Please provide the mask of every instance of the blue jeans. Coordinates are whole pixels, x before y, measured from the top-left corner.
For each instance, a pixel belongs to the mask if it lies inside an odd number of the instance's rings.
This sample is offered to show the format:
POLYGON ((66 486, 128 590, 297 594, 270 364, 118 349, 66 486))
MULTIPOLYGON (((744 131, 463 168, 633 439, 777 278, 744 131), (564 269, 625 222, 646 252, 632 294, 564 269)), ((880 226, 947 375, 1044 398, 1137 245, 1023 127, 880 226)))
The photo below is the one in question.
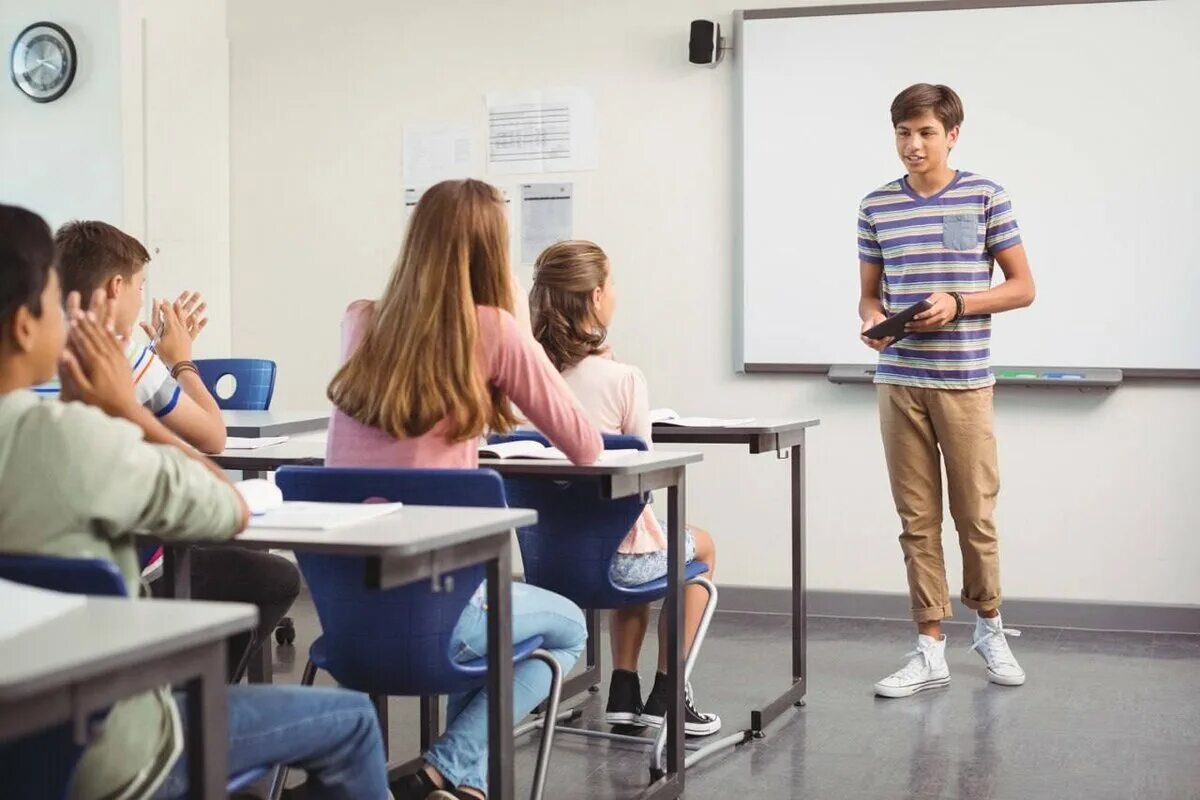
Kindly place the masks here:
MULTIPOLYGON (((389 797, 385 758, 375 710, 364 694, 338 689, 295 686, 228 686, 229 771, 232 776, 257 767, 284 764, 307 771, 306 797, 334 800, 385 800, 389 797)), ((155 796, 161 800, 185 796, 188 788, 186 751, 178 760, 155 796)), ((175 696, 186 731, 185 705, 180 694, 175 696)))
MULTIPOLYGON (((425 757, 451 784, 486 791, 488 758, 488 699, 486 689, 480 689, 449 696, 447 709, 448 729, 434 744, 425 757)), ((574 603, 554 593, 522 583, 514 583, 512 593, 513 643, 535 636, 544 637, 543 647, 555 657, 565 674, 571 669, 584 649, 587 636, 584 614, 574 603)), ((484 593, 477 592, 460 616, 451 637, 451 649, 457 661, 469 661, 487 655, 487 612, 483 604, 484 593)), ((548 696, 551 678, 550 669, 541 661, 529 659, 514 666, 513 718, 520 721, 548 696)))

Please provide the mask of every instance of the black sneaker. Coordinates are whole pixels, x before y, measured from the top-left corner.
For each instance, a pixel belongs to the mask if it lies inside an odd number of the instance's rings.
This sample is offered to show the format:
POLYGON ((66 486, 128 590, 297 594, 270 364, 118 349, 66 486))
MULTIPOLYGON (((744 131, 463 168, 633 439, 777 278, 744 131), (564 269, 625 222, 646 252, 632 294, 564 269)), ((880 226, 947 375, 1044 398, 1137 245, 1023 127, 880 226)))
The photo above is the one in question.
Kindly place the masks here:
POLYGON ((632 726, 639 728, 646 727, 639 721, 643 710, 639 676, 636 672, 620 669, 614 669, 611 675, 609 693, 605 716, 605 721, 611 725, 632 726))
MULTIPOLYGON (((685 685, 685 734, 691 736, 707 736, 718 732, 721 727, 721 720, 716 714, 701 712, 696 709, 690 682, 685 685)), ((663 725, 668 706, 667 697, 667 676, 660 672, 656 674, 655 682, 644 708, 639 720, 644 724, 652 727, 659 727, 663 725)))

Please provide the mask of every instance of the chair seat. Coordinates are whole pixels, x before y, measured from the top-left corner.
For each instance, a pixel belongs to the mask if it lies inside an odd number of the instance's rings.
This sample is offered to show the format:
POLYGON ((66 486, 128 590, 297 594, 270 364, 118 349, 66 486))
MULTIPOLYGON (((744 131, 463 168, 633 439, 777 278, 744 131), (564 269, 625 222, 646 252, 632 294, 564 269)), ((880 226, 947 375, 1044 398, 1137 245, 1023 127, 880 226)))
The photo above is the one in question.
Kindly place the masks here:
MULTIPOLYGON (((487 657, 479 658, 464 662, 450 662, 453 669, 461 677, 475 677, 482 678, 487 676, 487 657)), ((513 662, 518 663, 528 659, 533 652, 542 647, 544 640, 542 636, 535 636, 513 644, 513 662)), ((317 668, 328 671, 329 655, 323 636, 316 639, 310 647, 309 658, 317 668)), ((398 695, 403 692, 394 692, 398 695)))
MULTIPOLYGON (((618 586, 614 584, 614 588, 619 594, 623 602, 628 603, 642 596, 647 603, 664 597, 668 588, 667 575, 657 579, 635 586, 618 586)), ((705 562, 693 561, 685 564, 685 581, 701 576, 709 570, 709 566, 705 562)))

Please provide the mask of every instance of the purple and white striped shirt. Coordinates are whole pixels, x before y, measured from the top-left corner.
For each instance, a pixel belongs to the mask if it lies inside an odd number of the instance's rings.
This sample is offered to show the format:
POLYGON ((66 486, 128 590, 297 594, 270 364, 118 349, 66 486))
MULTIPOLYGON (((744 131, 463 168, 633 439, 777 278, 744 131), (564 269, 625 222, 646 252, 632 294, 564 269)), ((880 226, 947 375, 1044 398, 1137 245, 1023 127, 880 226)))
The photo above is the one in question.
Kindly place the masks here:
MULTIPOLYGON (((858 248, 860 261, 883 266, 882 297, 885 310, 890 315, 937 292, 977 293, 991 288, 995 254, 1022 242, 1007 192, 999 185, 979 175, 959 170, 947 188, 926 199, 913 192, 906 177, 889 183, 863 198, 858 215, 858 248)), ((976 389, 994 384, 990 363, 991 315, 967 316, 932 333, 910 334, 880 354, 875 382, 943 389, 976 389)))

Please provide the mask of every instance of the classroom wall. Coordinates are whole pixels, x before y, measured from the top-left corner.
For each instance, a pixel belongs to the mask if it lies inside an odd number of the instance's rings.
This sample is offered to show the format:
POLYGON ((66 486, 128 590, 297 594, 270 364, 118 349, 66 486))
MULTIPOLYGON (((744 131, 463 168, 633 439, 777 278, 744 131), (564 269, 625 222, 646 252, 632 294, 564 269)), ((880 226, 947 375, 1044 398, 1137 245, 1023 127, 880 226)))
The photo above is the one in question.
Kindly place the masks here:
POLYGON ((53 227, 71 218, 85 216, 121 221, 123 214, 123 184, 121 118, 121 58, 118 3, 89 0, 39 0, 35 7, 26 0, 0 0, 0 52, 4 54, 3 75, 0 79, 0 202, 23 205, 39 212, 53 227), (16 36, 28 25, 44 19, 62 24, 75 42, 79 64, 73 84, 64 96, 51 104, 34 103, 11 83, 9 53, 16 36))
POLYGON ((54 228, 70 219, 101 219, 117 225, 144 242, 152 256, 146 297, 176 297, 184 288, 201 291, 210 303, 210 323, 193 351, 196 357, 227 356, 230 350, 229 225, 229 85, 225 3, 208 0, 43 0, 34 10, 27 1, 0 0, 0 39, 5 55, 19 31, 32 22, 46 20, 62 25, 74 39, 78 53, 78 70, 69 92, 53 103, 37 104, 24 97, 9 80, 7 60, 0 86, 0 201, 24 205, 43 215, 54 228))
MULTIPOLYGON (((476 171, 483 176, 484 92, 576 84, 594 93, 600 117, 600 169, 558 178, 576 182, 575 234, 601 242, 615 264, 619 310, 610 336, 618 354, 641 365, 649 381, 652 405, 711 415, 812 415, 822 417, 809 451, 809 586, 818 589, 901 592, 906 588, 871 387, 838 387, 817 376, 747 376, 733 374, 732 79, 729 63, 711 71, 686 63, 688 20, 708 16, 728 25, 734 4, 721 2, 512 0, 506 3, 264 0, 230 5, 233 349, 236 355, 273 357, 280 363, 276 404, 292 408, 319 406, 338 358, 338 320, 349 300, 379 293, 399 245, 402 223, 401 126, 426 122, 465 122, 474 126, 476 171)), ((1003 484, 999 512, 1006 596, 1167 604, 1200 604, 1200 541, 1191 483, 1200 470, 1200 387, 1193 383, 1138 383, 1109 394, 1004 388, 997 393, 997 423, 1003 484)), ((689 518, 716 533, 721 583, 770 587, 788 584, 788 463, 727 448, 705 448, 705 463, 689 473, 689 518)), ((847 260, 830 266, 856 282, 851 209, 847 209, 847 260)), ((828 335, 857 335, 855 308, 846 307, 845 329, 828 335)), ((947 525, 951 584, 961 565, 947 525)), ((1036 241, 1027 242, 1035 272, 1056 268, 1039 260, 1036 241)), ((797 191, 820 191, 797 176, 797 191)))

